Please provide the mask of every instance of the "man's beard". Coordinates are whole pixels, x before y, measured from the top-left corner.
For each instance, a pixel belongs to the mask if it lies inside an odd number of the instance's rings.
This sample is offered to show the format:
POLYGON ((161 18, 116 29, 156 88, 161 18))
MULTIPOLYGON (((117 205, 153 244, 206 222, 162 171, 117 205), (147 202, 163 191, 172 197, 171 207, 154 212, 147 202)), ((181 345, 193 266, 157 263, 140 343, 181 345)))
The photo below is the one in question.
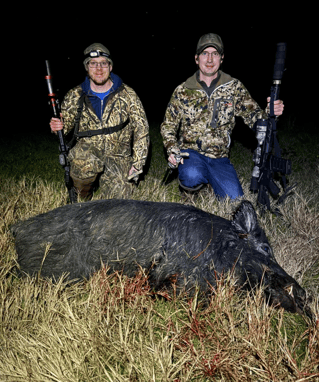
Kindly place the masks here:
POLYGON ((100 80, 96 80, 93 76, 90 76, 91 81, 96 85, 98 86, 102 86, 106 84, 108 81, 110 77, 107 77, 100 80))

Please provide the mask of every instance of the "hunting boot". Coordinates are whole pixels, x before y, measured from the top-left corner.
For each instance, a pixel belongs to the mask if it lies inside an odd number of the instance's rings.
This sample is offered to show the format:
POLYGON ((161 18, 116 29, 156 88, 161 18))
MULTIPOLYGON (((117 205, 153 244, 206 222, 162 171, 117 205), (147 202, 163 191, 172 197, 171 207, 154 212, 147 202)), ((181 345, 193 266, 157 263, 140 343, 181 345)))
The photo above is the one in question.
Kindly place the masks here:
POLYGON ((76 192, 82 199, 87 200, 91 200, 91 199, 93 195, 94 185, 95 179, 96 181, 96 176, 84 179, 79 179, 73 176, 72 175, 73 184, 76 192))

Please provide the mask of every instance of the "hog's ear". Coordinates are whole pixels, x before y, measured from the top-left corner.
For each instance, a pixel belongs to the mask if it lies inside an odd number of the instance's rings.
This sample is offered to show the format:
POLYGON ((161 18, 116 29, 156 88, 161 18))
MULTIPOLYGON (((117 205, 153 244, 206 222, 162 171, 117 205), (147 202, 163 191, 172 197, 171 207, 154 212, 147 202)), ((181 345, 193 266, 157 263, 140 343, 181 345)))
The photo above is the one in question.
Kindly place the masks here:
POLYGON ((254 208, 252 204, 248 201, 243 201, 239 206, 235 212, 233 217, 233 221, 231 223, 235 230, 239 233, 244 234, 248 234, 254 231, 258 226, 257 216, 254 208))

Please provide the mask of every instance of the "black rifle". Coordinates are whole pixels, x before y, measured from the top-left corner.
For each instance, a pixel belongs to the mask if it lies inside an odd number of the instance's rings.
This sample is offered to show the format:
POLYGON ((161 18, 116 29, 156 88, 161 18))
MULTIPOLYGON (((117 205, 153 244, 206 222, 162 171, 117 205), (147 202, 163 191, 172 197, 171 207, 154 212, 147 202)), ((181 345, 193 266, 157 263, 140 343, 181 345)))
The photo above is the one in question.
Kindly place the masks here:
POLYGON ((255 164, 253 170, 250 188, 253 191, 258 191, 258 196, 257 203, 261 206, 263 211, 266 209, 270 210, 269 192, 276 198, 281 190, 275 183, 273 179, 275 173, 281 173, 282 182, 284 193, 278 200, 278 204, 282 203, 287 196, 289 191, 295 186, 286 188, 286 180, 285 175, 291 174, 291 161, 281 158, 281 152, 277 138, 277 121, 274 112, 274 101, 279 99, 279 91, 284 69, 286 53, 286 43, 278 43, 277 47, 273 77, 273 84, 271 88, 270 105, 270 110, 268 119, 258 119, 255 125, 256 131, 257 147, 254 153, 253 160, 255 164))
MULTIPOLYGON (((71 203, 77 203, 77 196, 75 191, 73 187, 72 179, 70 175, 70 164, 67 156, 69 149, 65 141, 63 130, 57 131, 59 142, 59 148, 60 152, 59 157, 59 161, 60 165, 64 168, 65 174, 64 179, 65 177, 65 183, 68 190, 71 203)), ((47 83, 48 89, 48 95, 50 100, 49 103, 51 106, 54 119, 55 118, 60 118, 60 104, 58 99, 56 95, 53 90, 52 81, 52 77, 50 69, 49 61, 47 60, 45 61, 46 65, 47 74, 45 77, 47 83)))

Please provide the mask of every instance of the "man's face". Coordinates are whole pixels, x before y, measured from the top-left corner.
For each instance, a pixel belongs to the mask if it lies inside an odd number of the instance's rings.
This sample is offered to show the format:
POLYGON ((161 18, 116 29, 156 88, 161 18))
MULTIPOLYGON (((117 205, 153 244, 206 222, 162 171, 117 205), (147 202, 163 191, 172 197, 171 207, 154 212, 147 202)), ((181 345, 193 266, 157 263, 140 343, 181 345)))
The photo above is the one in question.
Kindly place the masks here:
POLYGON ((97 85, 100 86, 104 85, 108 80, 111 72, 112 70, 112 66, 106 58, 102 57, 97 57, 90 60, 87 66, 89 78, 97 85))
POLYGON ((200 54, 195 56, 195 60, 198 66, 200 71, 200 75, 206 77, 211 77, 210 80, 214 79, 217 77, 217 73, 223 60, 223 56, 220 55, 214 47, 209 47, 205 49, 204 49, 200 54))

